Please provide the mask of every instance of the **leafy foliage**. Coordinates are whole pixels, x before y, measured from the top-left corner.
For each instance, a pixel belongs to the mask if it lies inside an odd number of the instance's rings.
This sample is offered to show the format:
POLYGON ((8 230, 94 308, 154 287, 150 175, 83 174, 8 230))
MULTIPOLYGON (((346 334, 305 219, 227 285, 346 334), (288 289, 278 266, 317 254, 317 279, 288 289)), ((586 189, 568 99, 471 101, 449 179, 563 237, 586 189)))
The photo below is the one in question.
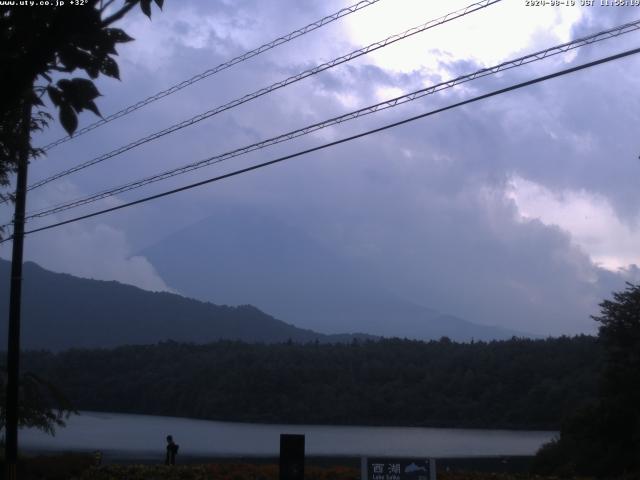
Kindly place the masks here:
MULTIPOLYGON (((84 78, 61 78, 55 84, 52 75, 61 76, 82 70, 93 80, 101 74, 119 79, 118 66, 113 56, 117 55, 116 44, 132 40, 125 32, 110 26, 139 3, 146 16, 151 16, 151 0, 127 0, 118 8, 109 10, 115 1, 87 0, 86 5, 75 8, 56 7, 50 8, 0 5, 0 70, 2 74, 2 85, 0 89, 0 188, 9 185, 9 174, 16 171, 21 158, 35 158, 44 152, 31 146, 30 134, 45 127, 52 118, 44 109, 43 95, 47 92, 54 107, 58 108, 60 123, 71 136, 78 126, 77 114, 86 109, 100 115, 95 100, 100 94, 91 80, 84 78)), ((20 380, 20 400, 19 425, 33 426, 53 434, 55 426, 64 426, 63 418, 72 408, 51 384, 32 374, 26 374, 20 380)), ((6 415, 5 405, 0 405, 0 414, 3 428, 6 415)), ((2 402, 7 401, 4 393, 6 382, 5 375, 2 382, 2 402)), ((13 199, 11 195, 0 194, 0 200, 13 199)), ((158 6, 162 7, 162 0, 155 0, 158 6)))
MULTIPOLYGON (((69 452, 60 454, 47 454, 32 456, 21 456, 18 461, 17 470, 17 477, 22 480, 68 480, 77 478, 96 464, 95 455, 88 453, 72 453, 69 452)), ((0 469, 4 470, 5 466, 0 461, 0 469)))
POLYGON ((632 409, 635 415, 640 414, 640 285, 628 284, 628 288, 623 292, 614 293, 614 300, 605 300, 601 305, 601 315, 593 318, 600 323, 599 332, 599 338, 606 353, 606 360, 603 378, 603 396, 607 399, 618 403, 632 409))
POLYGON ((614 300, 606 300, 600 304, 601 315, 592 318, 600 323, 599 339, 604 355, 604 367, 601 374, 599 393, 597 399, 565 420, 558 439, 542 449, 537 460, 537 470, 543 473, 560 473, 568 475, 576 473, 609 476, 640 473, 640 285, 629 284, 625 291, 614 293, 614 300))
MULTIPOLYGON (((55 435, 55 427, 63 427, 68 416, 75 411, 66 397, 51 383, 32 373, 26 373, 21 376, 20 383, 18 421, 19 427, 34 427, 52 435, 55 435)), ((5 429, 6 413, 6 392, 7 375, 4 366, 0 372, 0 430, 5 429)))
MULTIPOLYGON (((256 479, 269 480, 277 480, 279 476, 279 467, 274 464, 255 465, 246 463, 240 464, 225 463, 225 464, 191 465, 187 466, 135 465, 108 465, 87 470, 78 480, 90 479, 95 480, 109 480, 126 478, 132 480, 156 479, 177 480, 187 479, 196 480, 214 479, 221 480, 252 480, 256 479)), ((331 467, 313 467, 305 467, 305 478, 309 480, 356 480, 360 478, 359 469, 339 466, 331 467)))
MULTIPOLYGON (((2 74, 2 87, 0 91, 0 187, 8 185, 8 176, 16 170, 20 149, 24 147, 21 132, 24 126, 21 115, 25 102, 38 108, 32 115, 29 132, 43 128, 51 118, 44 108, 42 97, 46 92, 54 107, 59 110, 59 121, 71 136, 78 126, 78 114, 86 109, 100 116, 95 100, 100 94, 91 80, 84 78, 62 78, 54 82, 53 77, 61 77, 81 70, 91 79, 96 79, 100 74, 119 79, 119 69, 114 57, 117 53, 115 45, 133 40, 122 30, 111 26, 138 4, 147 16, 151 17, 151 0, 126 0, 117 8, 113 8, 114 1, 89 0, 82 7, 30 8, 0 5, 0 70, 2 74)), ((30 159, 42 153, 28 145, 30 159)), ((163 0, 154 0, 158 7, 162 8, 163 0)), ((12 198, 5 194, 0 199, 12 198)))
POLYGON ((289 343, 270 345, 223 341, 206 345, 193 345, 168 342, 153 346, 132 346, 113 349, 75 350, 59 353, 29 352, 24 355, 25 365, 55 382, 83 410, 179 416, 210 419, 276 423, 350 424, 507 428, 558 428, 562 417, 595 396, 599 351, 593 337, 581 337, 539 340, 516 339, 486 343, 459 344, 447 340, 424 342, 395 339, 347 344, 289 343))

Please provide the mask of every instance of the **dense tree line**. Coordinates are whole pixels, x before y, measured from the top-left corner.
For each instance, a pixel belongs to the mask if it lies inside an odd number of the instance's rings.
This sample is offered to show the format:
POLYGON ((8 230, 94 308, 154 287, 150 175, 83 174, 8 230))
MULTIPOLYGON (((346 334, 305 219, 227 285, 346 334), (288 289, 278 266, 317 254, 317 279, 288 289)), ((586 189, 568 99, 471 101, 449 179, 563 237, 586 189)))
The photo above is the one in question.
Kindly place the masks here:
POLYGON ((593 400, 597 390, 597 374, 603 358, 595 338, 587 336, 539 340, 521 339, 489 342, 455 343, 445 338, 429 342, 392 339, 344 344, 296 344, 292 342, 270 345, 224 341, 203 345, 167 342, 151 346, 129 346, 112 349, 72 350, 59 353, 29 352, 24 355, 24 369, 41 375, 59 387, 69 398, 77 409, 103 411, 180 416, 231 421, 331 424, 408 425, 460 427, 558 429, 561 419, 581 405, 593 400))
POLYGON ((578 475, 595 475, 608 478, 623 476, 627 478, 640 478, 640 285, 628 284, 627 289, 613 294, 613 299, 601 302, 601 314, 592 318, 599 323, 598 341, 602 350, 603 366, 600 370, 597 395, 595 400, 584 405, 564 418, 559 438, 544 446, 537 455, 535 467, 541 473, 553 473, 565 476, 578 475))

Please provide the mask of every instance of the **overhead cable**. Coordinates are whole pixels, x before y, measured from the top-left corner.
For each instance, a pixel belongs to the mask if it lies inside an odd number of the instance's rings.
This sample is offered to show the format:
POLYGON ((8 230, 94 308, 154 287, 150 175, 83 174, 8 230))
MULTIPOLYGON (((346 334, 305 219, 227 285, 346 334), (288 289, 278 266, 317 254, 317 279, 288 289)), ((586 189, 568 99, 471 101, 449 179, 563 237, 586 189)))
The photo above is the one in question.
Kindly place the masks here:
POLYGON ((48 177, 29 186, 27 190, 32 190, 58 179, 89 167, 121 154, 142 145, 197 123, 225 111, 316 74, 409 37, 416 34, 487 7, 503 0, 483 0, 456 11, 445 15, 439 18, 379 41, 340 57, 307 70, 246 95, 221 106, 216 107, 212 109, 147 136, 92 159, 81 164, 48 177))
MULTIPOLYGON (((380 127, 311 148, 238 170, 167 191, 123 204, 30 230, 24 234, 31 234, 94 217, 154 200, 167 196, 259 169, 354 140, 393 128, 452 109, 539 83, 625 57, 640 53, 640 48, 636 48, 590 62, 542 76, 481 95, 418 115, 380 127)), ((11 240, 7 238, 0 243, 11 240)))
POLYGON ((195 162, 90 195, 82 198, 52 206, 27 214, 26 219, 40 218, 101 200, 102 199, 211 165, 308 134, 319 130, 409 102, 464 83, 547 58, 627 33, 640 30, 640 19, 607 30, 529 54, 449 80, 332 118, 258 142, 195 162))
POLYGON ((124 108, 87 126, 76 131, 73 136, 65 136, 41 148, 46 151, 104 125, 112 121, 125 116, 145 106, 179 91, 235 65, 272 49, 335 21, 343 17, 376 3, 381 0, 362 0, 314 22, 242 54, 224 63, 218 65, 153 95, 145 99, 124 108))

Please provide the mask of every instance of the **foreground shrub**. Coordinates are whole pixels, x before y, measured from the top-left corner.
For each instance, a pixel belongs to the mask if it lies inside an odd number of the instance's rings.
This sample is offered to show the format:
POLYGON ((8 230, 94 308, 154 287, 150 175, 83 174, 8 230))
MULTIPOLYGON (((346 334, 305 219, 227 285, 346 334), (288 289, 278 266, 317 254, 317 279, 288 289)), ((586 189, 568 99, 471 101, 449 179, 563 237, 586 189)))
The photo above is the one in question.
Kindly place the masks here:
MULTIPOLYGON (((211 479, 222 480, 279 480, 279 471, 277 465, 225 464, 170 466, 158 465, 107 465, 87 470, 81 475, 74 480, 160 480, 207 480, 211 479)), ((358 480, 360 476, 359 469, 339 466, 324 468, 310 466, 305 468, 305 480, 358 480)))

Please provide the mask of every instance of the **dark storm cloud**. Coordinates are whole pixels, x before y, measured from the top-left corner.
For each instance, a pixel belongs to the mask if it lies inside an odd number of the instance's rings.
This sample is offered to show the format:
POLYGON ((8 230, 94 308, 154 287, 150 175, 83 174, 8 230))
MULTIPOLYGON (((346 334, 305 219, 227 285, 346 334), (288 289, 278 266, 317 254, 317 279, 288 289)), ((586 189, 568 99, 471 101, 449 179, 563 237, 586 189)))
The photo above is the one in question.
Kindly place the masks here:
MULTIPOLYGON (((597 303, 612 290, 621 288, 625 279, 638 278, 637 267, 620 274, 597 268, 588 254, 574 243, 568 231, 523 218, 508 193, 510 180, 515 174, 554 191, 581 190, 601 194, 611 202, 619 216, 630 223, 639 215, 637 143, 635 137, 640 109, 634 91, 638 60, 632 59, 466 107, 269 169, 174 197, 170 200, 102 218, 33 239, 27 253, 47 266, 47 258, 57 268, 87 275, 92 241, 104 240, 100 247, 119 269, 117 274, 96 263, 94 276, 127 279, 150 288, 161 288, 162 280, 134 252, 208 215, 211 204, 258 206, 308 234, 325 247, 358 261, 363 273, 377 279, 384 288, 415 302, 476 321, 544 334, 590 331, 597 303), (60 255, 65 264, 51 258, 50 245, 79 255, 60 255)), ((326 72, 111 161, 32 196, 31 205, 63 200, 233 148, 379 101, 379 91, 393 87, 407 92, 439 80, 444 71, 454 77, 480 68, 473 60, 449 58, 434 51, 432 55, 440 58, 440 71, 393 72, 365 58, 326 72)), ((122 49, 123 82, 101 82, 100 108, 106 114, 340 7, 337 2, 301 6, 300 2, 247 2, 187 2, 171 5, 149 25, 162 29, 154 33, 134 19, 128 25, 139 32, 137 43, 122 49)), ((242 95, 358 46, 348 45, 343 31, 336 25, 277 51, 251 60, 100 130, 61 147, 33 168, 34 180, 242 95)), ((563 64, 557 59, 457 88, 384 113, 320 133, 251 157, 251 161, 260 161, 380 125, 560 68, 563 64)), ((619 22, 620 9, 609 9, 605 20, 591 14, 573 29, 581 35, 619 22)), ((159 191, 241 165, 242 160, 149 187, 145 192, 159 191)), ((620 48, 620 43, 579 53, 577 61, 586 60, 620 48)), ((198 255, 194 252, 176 250, 175 255, 198 255)), ((53 128, 42 141, 61 133, 53 128)))

